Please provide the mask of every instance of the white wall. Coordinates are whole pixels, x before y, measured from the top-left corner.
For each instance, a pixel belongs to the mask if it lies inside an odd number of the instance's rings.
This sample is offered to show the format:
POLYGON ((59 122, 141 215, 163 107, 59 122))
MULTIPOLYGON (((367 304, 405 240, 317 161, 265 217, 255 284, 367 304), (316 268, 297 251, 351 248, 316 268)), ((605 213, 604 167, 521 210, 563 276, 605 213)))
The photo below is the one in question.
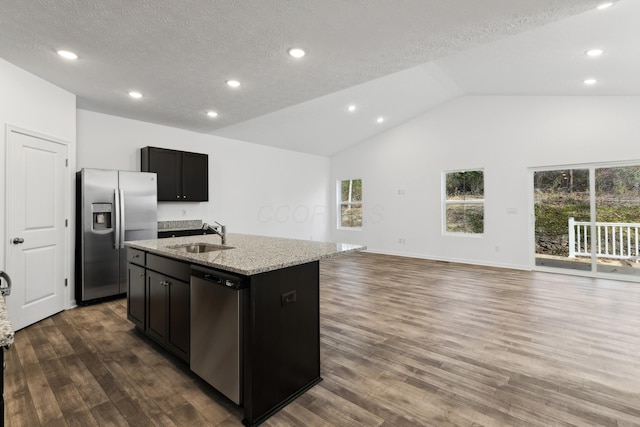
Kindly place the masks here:
POLYGON ((377 252, 400 254, 436 259, 529 269, 531 256, 530 223, 531 198, 529 167, 612 161, 640 160, 640 97, 491 97, 480 96, 458 98, 430 112, 332 157, 331 162, 332 189, 337 179, 363 178, 364 224, 362 231, 336 230, 335 200, 332 200, 332 240, 362 244, 377 252), (485 233, 483 237, 444 236, 442 232, 441 197, 441 171, 484 168, 485 178, 485 233), (405 238, 406 244, 398 244, 398 238, 405 238))
POLYGON ((197 133, 78 109, 77 116, 77 169, 92 168, 140 170, 140 147, 151 146, 209 154, 209 203, 159 203, 158 220, 201 219, 208 223, 216 220, 226 225, 229 232, 244 233, 317 240, 328 240, 329 168, 329 158, 298 153, 210 135, 197 133))
MULTIPOLYGON (((5 245, 9 237, 5 235, 6 231, 6 205, 12 201, 6 201, 6 180, 4 169, 6 163, 7 125, 15 126, 64 141, 69 143, 70 165, 70 171, 75 167, 76 113, 76 99, 74 95, 55 86, 1 59, 0 60, 0 163, 3 169, 0 175, 0 242, 0 270, 5 270, 5 245)), ((71 197, 69 209, 73 218, 73 197, 71 197)), ((69 180, 73 183, 73 174, 69 174, 69 180)), ((73 243, 71 235, 69 245, 73 243)), ((70 265, 69 272, 74 271, 70 265)))

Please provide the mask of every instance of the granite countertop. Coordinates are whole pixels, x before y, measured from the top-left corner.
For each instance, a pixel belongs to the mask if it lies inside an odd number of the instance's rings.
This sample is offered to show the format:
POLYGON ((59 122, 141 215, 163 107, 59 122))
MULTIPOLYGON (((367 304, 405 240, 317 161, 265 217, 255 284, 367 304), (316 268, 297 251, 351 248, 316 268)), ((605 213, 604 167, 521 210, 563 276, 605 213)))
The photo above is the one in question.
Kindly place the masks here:
POLYGON ((244 275, 251 275, 315 261, 342 253, 364 250, 364 246, 340 243, 334 243, 238 234, 228 234, 226 245, 232 248, 203 253, 191 253, 169 248, 172 246, 199 243, 204 243, 220 245, 221 238, 216 235, 205 235, 125 242, 127 246, 159 255, 244 275))
POLYGON ((14 340, 14 332, 11 324, 9 320, 7 311, 6 306, 5 298, 0 296, 0 347, 2 347, 13 344, 14 340))

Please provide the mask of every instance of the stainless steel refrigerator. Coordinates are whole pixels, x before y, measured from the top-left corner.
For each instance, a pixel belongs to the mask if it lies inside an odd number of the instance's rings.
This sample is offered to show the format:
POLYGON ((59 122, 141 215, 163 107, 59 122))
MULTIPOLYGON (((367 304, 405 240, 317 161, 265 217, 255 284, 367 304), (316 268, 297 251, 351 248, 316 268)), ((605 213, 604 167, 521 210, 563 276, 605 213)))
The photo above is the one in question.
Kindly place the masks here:
POLYGON ((157 173, 106 170, 96 169, 83 169, 77 173, 76 191, 77 195, 76 270, 76 302, 80 304, 102 298, 127 293, 127 257, 124 242, 157 238, 157 173))

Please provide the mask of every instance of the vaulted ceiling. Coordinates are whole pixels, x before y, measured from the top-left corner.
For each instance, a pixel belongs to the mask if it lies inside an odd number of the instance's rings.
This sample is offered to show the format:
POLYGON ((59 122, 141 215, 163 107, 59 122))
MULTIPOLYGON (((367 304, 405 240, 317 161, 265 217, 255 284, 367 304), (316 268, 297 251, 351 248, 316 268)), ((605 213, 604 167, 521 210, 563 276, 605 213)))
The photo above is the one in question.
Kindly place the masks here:
POLYGON ((331 155, 460 95, 639 95, 640 87, 636 77, 640 71, 637 22, 640 17, 640 1, 620 0, 607 9, 595 10, 604 0, 179 0, 4 0, 0 17, 0 57, 77 95, 78 108, 314 154, 331 155), (78 60, 64 60, 55 53, 60 49, 76 52, 78 60), (295 46, 307 51, 304 57, 296 60, 286 52, 295 46), (599 58, 588 57, 584 52, 595 47, 605 51, 599 58), (599 83, 586 88, 583 81, 593 76, 599 83), (128 92, 134 90, 143 94, 142 99, 130 99, 128 92), (224 82, 236 78, 241 86, 233 89, 224 82), (207 117, 207 111, 218 112, 215 118, 207 117))

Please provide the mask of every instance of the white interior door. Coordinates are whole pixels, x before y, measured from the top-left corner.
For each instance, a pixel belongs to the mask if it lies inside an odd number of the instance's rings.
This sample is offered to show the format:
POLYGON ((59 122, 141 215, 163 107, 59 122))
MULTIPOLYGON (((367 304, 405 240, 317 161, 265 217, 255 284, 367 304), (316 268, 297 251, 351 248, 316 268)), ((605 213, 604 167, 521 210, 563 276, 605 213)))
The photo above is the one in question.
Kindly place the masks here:
POLYGON ((68 251, 67 246, 65 216, 68 200, 66 163, 68 148, 65 144, 9 128, 7 151, 7 187, 6 196, 7 215, 6 270, 11 275, 13 284, 11 295, 7 297, 7 307, 14 329, 20 329, 63 310, 65 298, 65 280, 68 251))

